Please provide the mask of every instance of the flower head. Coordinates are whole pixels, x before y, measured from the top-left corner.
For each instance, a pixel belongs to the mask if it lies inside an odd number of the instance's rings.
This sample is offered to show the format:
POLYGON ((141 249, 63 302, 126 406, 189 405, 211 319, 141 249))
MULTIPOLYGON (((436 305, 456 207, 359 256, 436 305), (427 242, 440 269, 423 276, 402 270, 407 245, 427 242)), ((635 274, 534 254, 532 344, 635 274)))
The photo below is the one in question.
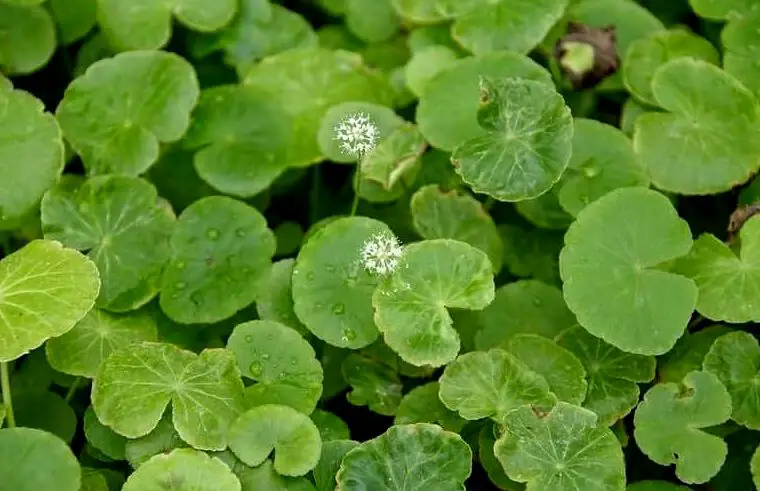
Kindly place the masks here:
POLYGON ((401 243, 392 233, 379 233, 374 235, 365 241, 362 247, 361 254, 361 260, 365 269, 372 273, 380 275, 386 275, 394 271, 397 266, 403 250, 401 243))
POLYGON ((379 137, 379 131, 376 125, 366 113, 353 113, 343 118, 334 128, 335 138, 339 143, 341 151, 346 155, 360 157, 371 151, 375 146, 379 137))

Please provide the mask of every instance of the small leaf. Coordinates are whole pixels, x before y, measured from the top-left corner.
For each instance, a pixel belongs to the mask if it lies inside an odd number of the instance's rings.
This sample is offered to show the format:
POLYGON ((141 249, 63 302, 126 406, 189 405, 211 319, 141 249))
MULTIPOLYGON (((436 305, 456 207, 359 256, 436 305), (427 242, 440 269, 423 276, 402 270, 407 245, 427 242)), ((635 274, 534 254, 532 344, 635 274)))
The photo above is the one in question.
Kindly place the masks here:
POLYGON ((654 191, 641 188, 622 188, 607 194, 584 209, 567 232, 564 247, 560 255, 560 268, 565 299, 581 325, 592 334, 625 351, 638 354, 659 355, 669 351, 684 331, 696 303, 697 289, 692 279, 658 269, 658 265, 687 254, 692 244, 688 223, 679 218, 668 198, 654 191))
POLYGON ((351 450, 360 444, 352 440, 345 440, 324 441, 319 462, 313 470, 314 481, 316 484, 317 491, 335 491, 336 487, 336 475, 339 469, 344 456, 351 450))
POLYGON ((254 301, 257 290, 257 280, 268 272, 275 249, 275 236, 267 226, 265 217, 254 208, 234 199, 220 196, 212 196, 196 201, 181 213, 170 242, 173 255, 163 272, 160 302, 162 310, 174 321, 185 324, 218 322, 230 317, 254 301))
POLYGON ((48 4, 49 9, 58 27, 59 36, 62 44, 68 45, 84 37, 95 27, 96 23, 97 0, 50 0, 48 4))
POLYGON ((383 334, 385 342, 407 362, 417 366, 427 365, 442 366, 455 358, 460 348, 459 336, 452 326, 452 320, 446 308, 481 310, 494 299, 494 289, 492 267, 485 253, 465 243, 447 239, 434 239, 411 244, 405 248, 398 265, 394 272, 379 284, 372 297, 377 327, 383 334))
POLYGON ((17 5, 3 1, 0 5, 0 29, 3 33, 3 38, 0 42, 0 70, 8 75, 15 74, 22 75, 32 73, 46 65, 54 53, 56 46, 56 32, 53 20, 46 10, 40 6, 30 4, 24 5, 17 5))
POLYGON ((0 474, 2 478, 0 489, 11 491, 37 491, 44 490, 69 491, 79 491, 81 483, 81 471, 78 461, 66 443, 58 437, 44 431, 28 428, 0 428, 0 474))
POLYGON ((393 426, 380 436, 361 444, 350 451, 344 457, 336 478, 338 485, 336 489, 343 491, 358 491, 371 489, 373 491, 401 491, 407 489, 446 491, 462 491, 465 480, 470 476, 472 454, 470 448, 459 435, 445 431, 435 425, 424 423, 393 426))
POLYGON ((390 416, 394 415, 402 399, 402 385, 397 372, 393 369, 374 360, 355 354, 350 354, 343 360, 342 367, 343 377, 352 389, 346 396, 347 400, 352 404, 358 406, 368 406, 370 410, 379 414, 390 416))
POLYGON ((721 33, 721 40, 724 51, 723 62, 724 70, 735 77, 757 95, 760 95, 760 66, 756 61, 756 54, 760 48, 760 34, 756 27, 760 19, 760 9, 739 19, 733 20, 727 24, 721 33))
POLYGON ((92 403, 99 420, 127 438, 135 438, 147 435, 156 427, 168 404, 172 402, 173 423, 182 439, 196 448, 210 450, 222 450, 226 448, 228 427, 243 410, 243 385, 232 354, 224 349, 208 349, 197 355, 169 344, 145 342, 112 353, 102 365, 95 379, 92 392, 92 403))
POLYGON ((397 33, 401 25, 391 5, 391 0, 345 0, 345 17, 346 27, 361 40, 370 43, 376 43, 390 39, 397 33))
POLYGON ((643 400, 637 409, 634 418, 636 443, 649 458, 662 465, 676 464, 676 474, 680 480, 689 483, 704 483, 717 473, 724 461, 727 453, 727 446, 723 440, 702 430, 725 422, 731 415, 731 399, 727 390, 716 376, 708 372, 695 371, 688 374, 681 384, 669 383, 657 384, 646 393, 643 400))
POLYGON ((414 388, 405 394, 395 414, 394 425, 399 425, 417 423, 432 423, 437 424, 448 431, 460 432, 467 422, 456 413, 445 406, 441 401, 439 397, 440 386, 438 382, 431 382, 414 388))
POLYGON ((36 240, 0 261, 0 339, 4 340, 0 345, 0 362, 11 361, 39 346, 49 338, 59 336, 71 330, 87 313, 93 306, 100 287, 100 282, 95 264, 75 250, 63 248, 59 242, 36 240))
POLYGON ((153 457, 138 468, 134 473, 130 475, 123 487, 123 491, 241 491, 241 486, 239 481, 229 468, 220 460, 199 451, 188 449, 178 449, 166 454, 160 454, 153 457))
POLYGON ((494 453, 511 479, 527 483, 526 491, 538 491, 550 489, 554 491, 571 491, 581 489, 585 491, 625 491, 625 464, 619 442, 611 430, 597 425, 596 416, 590 411, 560 401, 549 413, 539 416, 530 406, 523 406, 508 414, 505 423, 508 429, 495 444, 494 453))
POLYGON ((319 430, 322 441, 325 442, 332 440, 348 440, 350 437, 350 431, 348 426, 341 418, 330 412, 320 409, 316 409, 311 413, 310 417, 319 430))
POLYGON ((295 264, 295 259, 289 258, 274 262, 267 277, 262 279, 259 290, 256 296, 256 309, 260 319, 275 321, 293 328, 303 336, 310 336, 311 334, 308 330, 300 321, 295 313, 292 292, 292 274, 295 264))
POLYGON ((572 116, 561 95, 544 83, 520 78, 482 79, 481 104, 477 114, 478 121, 485 134, 465 141, 455 148, 452 155, 452 161, 462 179, 470 185, 474 191, 486 194, 500 201, 520 201, 537 197, 549 190, 567 168, 572 150, 572 116))
POLYGON ((56 111, 56 116, 66 138, 76 152, 80 155, 89 174, 114 174, 137 175, 148 169, 159 158, 159 144, 173 142, 180 139, 189 126, 191 111, 196 104, 200 92, 194 69, 187 61, 175 54, 161 51, 136 51, 122 54, 96 62, 69 85, 56 111))
POLYGON ((446 46, 435 44, 414 52, 411 58, 404 68, 404 80, 406 85, 417 97, 421 97, 428 83, 439 73, 443 70, 453 65, 459 57, 457 52, 446 46))
POLYGON ((440 398, 444 405, 450 409, 458 412, 461 417, 468 420, 476 420, 489 417, 502 424, 509 412, 525 404, 530 404, 548 411, 557 401, 545 378, 532 370, 508 352, 500 349, 493 349, 488 351, 476 351, 459 356, 456 360, 446 366, 440 380, 440 398))
POLYGON ((250 466, 257 466, 266 460, 270 453, 274 451, 274 469, 280 474, 286 476, 299 476, 304 475, 316 466, 319 459, 322 444, 318 429, 307 416, 287 406, 271 405, 262 405, 249 410, 239 417, 233 424, 230 430, 230 448, 241 461, 250 466))
POLYGON ((294 330, 277 322, 271 321, 254 320, 236 326, 227 342, 227 348, 234 354, 241 374, 258 382, 246 388, 246 399, 249 407, 271 404, 287 405, 308 415, 314 410, 322 392, 323 373, 312 346, 294 330))

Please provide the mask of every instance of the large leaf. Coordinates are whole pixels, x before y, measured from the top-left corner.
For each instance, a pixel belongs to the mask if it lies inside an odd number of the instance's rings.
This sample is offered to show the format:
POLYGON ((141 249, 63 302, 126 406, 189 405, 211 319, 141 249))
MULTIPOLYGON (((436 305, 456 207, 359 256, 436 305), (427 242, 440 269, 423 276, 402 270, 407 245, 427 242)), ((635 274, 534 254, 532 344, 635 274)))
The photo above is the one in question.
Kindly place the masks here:
POLYGON ((224 462, 219 459, 198 451, 189 449, 178 449, 166 454, 160 454, 153 457, 138 468, 128 479, 124 485, 123 491, 241 491, 241 485, 238 479, 224 462))
POLYGON ((40 240, 35 240, 20 250, 0 261, 0 363, 13 360, 39 346, 49 338, 59 336, 71 330, 87 313, 93 306, 100 287, 96 265, 75 250, 63 248, 59 242, 40 240))
POLYGON ((542 82, 518 78, 481 79, 481 100, 477 115, 478 122, 485 134, 464 141, 453 150, 452 161, 462 179, 471 186, 474 191, 486 194, 500 201, 518 201, 535 198, 546 192, 560 177, 567 167, 571 156, 573 128, 571 113, 560 94, 542 82))
POLYGON ((658 265, 688 253, 692 243, 688 224, 678 217, 674 208, 666 197, 654 191, 642 188, 624 188, 609 193, 584 209, 565 235, 565 246, 560 255, 560 268, 565 298, 570 308, 576 315, 580 324, 592 334, 625 351, 633 353, 655 355, 664 353, 671 349, 684 330, 696 304, 697 288, 691 279, 658 269, 658 265))
POLYGON ((37 491, 46 490, 67 491, 79 491, 81 483, 81 470, 76 458, 66 443, 58 437, 44 431, 28 428, 6 428, 0 430, 0 487, 0 491, 37 491))
POLYGON ((197 355, 169 344, 145 342, 114 352, 102 365, 95 379, 92 392, 93 407, 100 421, 128 438, 135 438, 147 435, 157 426, 169 403, 172 402, 172 415, 174 426, 183 440, 197 448, 209 450, 223 450, 227 444, 227 432, 231 423, 243 410, 243 385, 232 353, 222 349, 208 349, 197 355))

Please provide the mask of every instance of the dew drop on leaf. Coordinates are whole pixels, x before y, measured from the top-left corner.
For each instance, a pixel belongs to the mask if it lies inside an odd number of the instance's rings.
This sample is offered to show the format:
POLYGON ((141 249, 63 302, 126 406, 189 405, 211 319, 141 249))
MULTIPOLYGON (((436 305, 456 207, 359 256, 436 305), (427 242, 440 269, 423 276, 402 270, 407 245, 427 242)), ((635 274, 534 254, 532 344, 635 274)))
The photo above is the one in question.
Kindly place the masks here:
POLYGON ((207 236, 210 240, 214 241, 218 240, 219 236, 220 236, 220 232, 219 230, 214 228, 210 228, 207 232, 207 236))
POLYGON ((252 376, 257 378, 261 375, 263 371, 263 367, 261 363, 257 362, 254 362, 250 364, 249 370, 252 376))
POLYGON ((332 308, 332 312, 337 315, 342 315, 345 311, 345 304, 341 303, 335 303, 332 308))
POLYGON ((345 329, 343 332, 342 338, 344 342, 352 341, 354 340, 356 336, 355 332, 351 329, 345 329))
POLYGON ((250 343, 253 342, 253 336, 249 335, 245 337, 246 342, 250 343))
POLYGON ((307 280, 311 281, 314 280, 315 276, 315 275, 312 271, 308 272, 306 276, 307 280))
POLYGON ((243 237, 247 234, 246 233, 245 229, 240 228, 235 231, 237 232, 235 232, 238 237, 243 237))
POLYGON ((175 283, 175 288, 178 290, 183 290, 187 287, 187 283, 185 282, 179 282, 175 283))

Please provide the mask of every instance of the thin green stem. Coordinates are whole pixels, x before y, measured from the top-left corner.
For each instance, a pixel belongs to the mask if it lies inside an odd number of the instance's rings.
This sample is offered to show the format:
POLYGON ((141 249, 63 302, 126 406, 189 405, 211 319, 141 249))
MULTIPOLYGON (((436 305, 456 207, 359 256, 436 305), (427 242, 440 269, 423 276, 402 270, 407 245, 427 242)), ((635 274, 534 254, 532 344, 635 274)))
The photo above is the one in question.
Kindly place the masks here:
POLYGON ((3 402, 6 411, 7 427, 12 428, 16 426, 15 418, 13 410, 8 364, 7 362, 0 362, 0 385, 2 389, 3 402))
POLYGON ((355 181, 354 185, 355 191, 350 216, 355 216, 358 208, 361 186, 361 160, 357 164, 355 175, 355 181))
POLYGON ((72 383, 72 384, 66 394, 65 399, 66 402, 70 402, 73 397, 75 394, 78 387, 80 381, 80 377, 76 377, 72 383))

